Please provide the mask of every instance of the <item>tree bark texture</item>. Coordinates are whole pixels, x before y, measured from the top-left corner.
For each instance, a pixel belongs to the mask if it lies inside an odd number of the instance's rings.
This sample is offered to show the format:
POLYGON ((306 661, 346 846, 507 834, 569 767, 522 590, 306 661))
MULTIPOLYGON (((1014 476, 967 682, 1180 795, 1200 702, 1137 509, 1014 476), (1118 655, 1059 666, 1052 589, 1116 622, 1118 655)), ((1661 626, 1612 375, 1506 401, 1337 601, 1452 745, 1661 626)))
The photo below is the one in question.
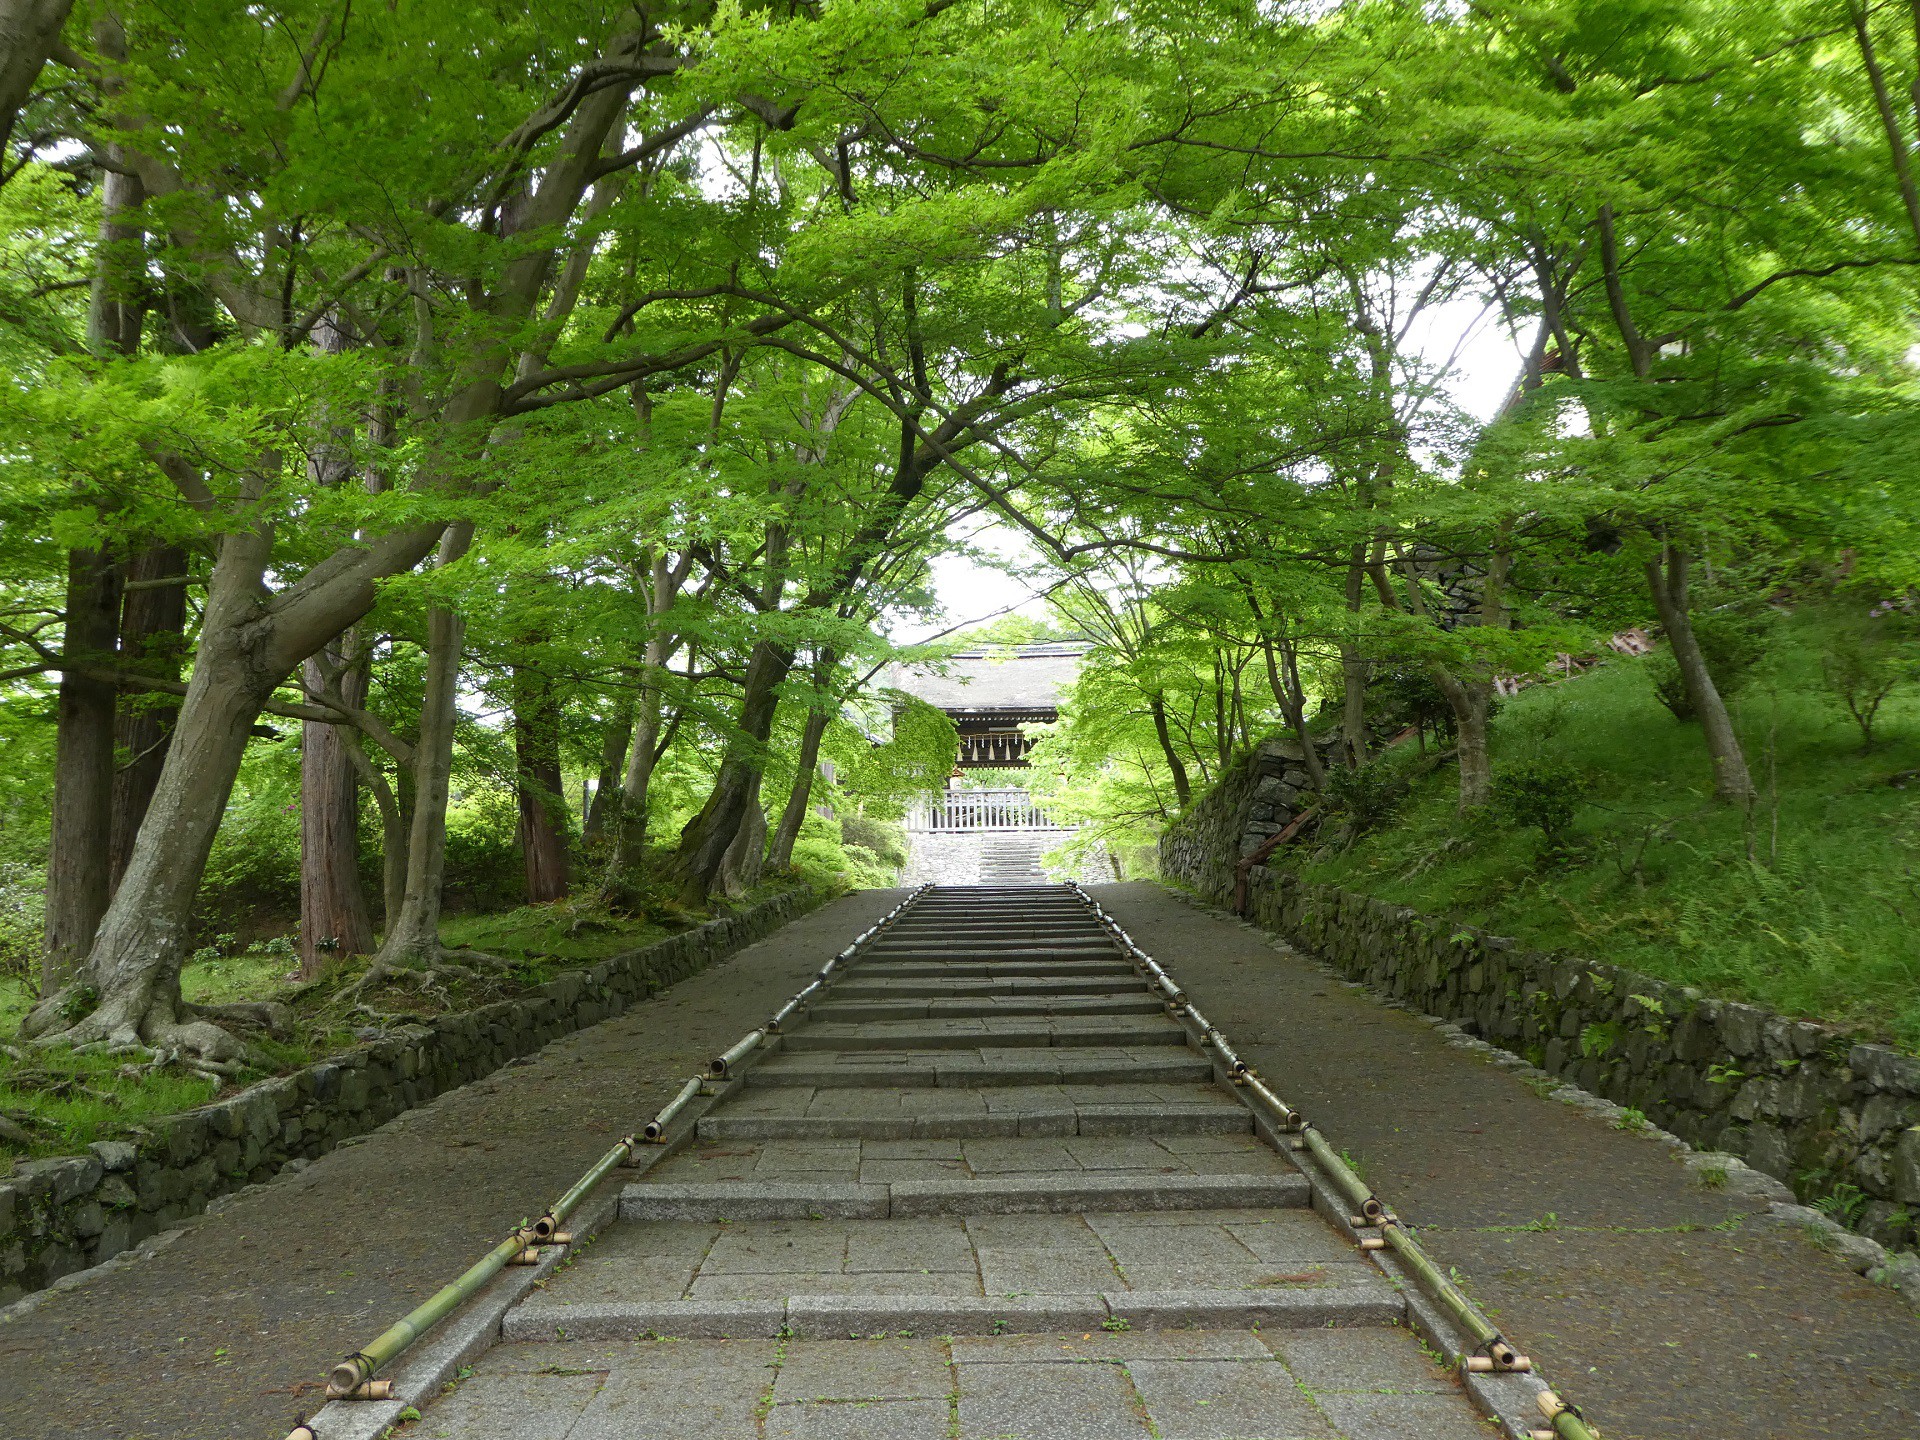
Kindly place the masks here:
MULTIPOLYGON (((413 798, 404 893, 398 916, 387 931, 377 961, 387 967, 420 967, 435 964, 441 949, 439 931, 445 868, 446 826, 457 712, 458 679, 463 655, 465 623, 455 611, 436 605, 428 610, 427 664, 420 725, 412 770, 413 798)), ((440 547, 439 564, 446 565, 465 553, 471 541, 471 525, 451 526, 440 547)))
POLYGON ((27 100, 45 64, 53 50, 72 7, 72 0, 0 0, 0 153, 10 141, 18 113, 27 100))
POLYGON ((1191 782, 1187 769, 1174 744, 1170 730, 1164 696, 1156 690, 1149 697, 1149 707, 1159 745, 1170 770, 1178 805, 1183 811, 1191 802, 1191 782))
POLYGON ((757 794, 762 768, 762 757, 778 704, 778 688, 792 668, 795 657, 791 648, 770 640, 756 641, 747 664, 736 736, 729 742, 713 788, 704 806, 683 828, 675 871, 681 902, 689 906, 703 905, 720 872, 723 861, 751 806, 757 809, 757 794))
MULTIPOLYGON (((793 868, 793 844, 801 835, 801 828, 806 822, 806 805, 814 792, 814 772, 820 768, 820 742, 826 734, 834 712, 827 707, 832 700, 815 691, 814 704, 806 714, 806 723, 801 730, 801 751, 793 763, 793 789, 787 792, 787 803, 780 813, 780 824, 774 828, 774 840, 766 853, 766 867, 776 873, 793 868)), ((814 685, 824 685, 833 672, 833 660, 829 659, 814 668, 814 685)))
MULTIPOLYGON (((184 575, 188 557, 184 548, 161 544, 143 550, 125 567, 127 585, 120 623, 120 654, 123 664, 167 680, 178 680, 185 643, 186 584, 160 583, 184 575)), ((116 750, 119 757, 114 786, 109 888, 116 891, 130 858, 134 839, 158 782, 177 715, 178 698, 127 686, 122 693, 116 718, 116 750)))
MULTIPOLYGON (((372 922, 359 870, 358 821, 358 782, 349 749, 358 745, 357 737, 344 726, 306 720, 303 724, 301 760, 302 833, 300 964, 302 978, 313 979, 329 961, 372 952, 374 945, 372 922)), ((370 681, 365 666, 352 665, 340 677, 341 697, 355 707, 363 706, 370 681)), ((324 684, 320 660, 305 661, 310 688, 317 690, 324 684)), ((327 656, 329 663, 339 664, 338 641, 327 656)))
POLYGON ((1692 627, 1689 596, 1689 559, 1683 551, 1668 543, 1659 557, 1646 563, 1647 581, 1690 704, 1701 723, 1714 772, 1716 799, 1749 807, 1756 797, 1756 791, 1725 701, 1718 690, 1692 627))
POLYGON ((536 671, 516 667, 511 677, 516 761, 517 835, 524 862, 526 900, 532 904, 548 903, 566 896, 569 884, 567 823, 559 740, 560 713, 551 679, 536 671))
POLYGON ((651 776, 656 763, 663 707, 661 678, 677 642, 660 628, 662 618, 674 603, 687 570, 684 565, 670 565, 664 554, 655 554, 649 561, 648 615, 651 626, 643 657, 639 695, 635 704, 633 731, 601 896, 607 904, 627 901, 641 881, 646 861, 651 776))
POLYGON ((583 822, 583 839, 591 842, 605 835, 614 825, 622 804, 623 782, 634 731, 635 706, 630 698, 622 703, 603 733, 601 762, 592 798, 586 807, 583 822))
POLYGON ((760 804, 761 776, 756 776, 753 780, 741 823, 723 859, 717 879, 720 890, 731 899, 741 899, 759 883, 764 874, 768 829, 765 813, 760 804))
POLYGON ((118 567, 100 551, 74 549, 68 555, 63 652, 77 667, 62 672, 57 701, 56 756, 41 973, 41 995, 51 995, 69 980, 90 948, 109 903, 109 847, 113 814, 116 685, 81 672, 79 663, 111 663, 119 621, 120 579, 118 567))

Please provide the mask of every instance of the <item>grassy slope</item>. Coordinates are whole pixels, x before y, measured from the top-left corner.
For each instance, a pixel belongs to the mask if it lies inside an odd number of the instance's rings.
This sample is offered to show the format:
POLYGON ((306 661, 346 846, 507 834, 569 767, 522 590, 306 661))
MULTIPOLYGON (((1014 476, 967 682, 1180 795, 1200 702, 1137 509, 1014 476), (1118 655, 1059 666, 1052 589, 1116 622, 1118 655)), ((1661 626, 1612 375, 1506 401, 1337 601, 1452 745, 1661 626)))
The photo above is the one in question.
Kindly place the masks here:
MULTIPOLYGON (((1861 756, 1858 731, 1833 699, 1819 693, 1816 640, 1803 622, 1789 622, 1777 638, 1768 665, 1738 696, 1738 718, 1762 798, 1750 833, 1758 863, 1747 860, 1749 835, 1740 815, 1711 803, 1710 774, 1697 725, 1679 725, 1654 699, 1643 662, 1617 660, 1580 678, 1529 690, 1503 707, 1495 726, 1495 765, 1549 749, 1590 771, 1597 785, 1575 820, 1576 846, 1568 858, 1547 858, 1541 832, 1456 815, 1450 767, 1421 779, 1396 821, 1343 854, 1314 856, 1304 874, 1518 937, 1526 943, 1620 963, 1717 994, 1851 1026, 1920 1051, 1920 776, 1901 789, 1888 779, 1920 766, 1920 696, 1899 693, 1884 707, 1876 752, 1861 756)), ((1404 745, 1390 763, 1412 766, 1404 745)))

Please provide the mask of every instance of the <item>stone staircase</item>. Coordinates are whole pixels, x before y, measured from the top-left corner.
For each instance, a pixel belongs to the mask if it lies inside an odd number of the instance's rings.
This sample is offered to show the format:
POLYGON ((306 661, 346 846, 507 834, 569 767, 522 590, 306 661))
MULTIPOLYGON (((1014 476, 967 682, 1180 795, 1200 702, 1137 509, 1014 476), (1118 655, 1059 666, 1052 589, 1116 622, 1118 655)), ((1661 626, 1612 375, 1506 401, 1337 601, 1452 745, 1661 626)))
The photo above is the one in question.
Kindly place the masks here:
POLYGON ((1066 832, 1015 832, 985 832, 981 839, 980 880, 983 886, 1039 886, 1050 883, 1039 861, 1045 851, 1060 842, 1066 832))
POLYGON ((582 1440, 638 1435, 696 1440, 1038 1440, 1257 1437, 1261 1440, 1483 1440, 1490 1434, 1452 1378, 1432 1366, 1407 1328, 1403 1293, 1309 1205, 1309 1181, 1164 1009, 1075 893, 1063 887, 984 886, 924 891, 769 1052, 699 1117, 692 1133, 621 1194, 617 1222, 505 1316, 501 1343, 426 1418, 422 1434, 460 1440, 511 1434, 582 1440))

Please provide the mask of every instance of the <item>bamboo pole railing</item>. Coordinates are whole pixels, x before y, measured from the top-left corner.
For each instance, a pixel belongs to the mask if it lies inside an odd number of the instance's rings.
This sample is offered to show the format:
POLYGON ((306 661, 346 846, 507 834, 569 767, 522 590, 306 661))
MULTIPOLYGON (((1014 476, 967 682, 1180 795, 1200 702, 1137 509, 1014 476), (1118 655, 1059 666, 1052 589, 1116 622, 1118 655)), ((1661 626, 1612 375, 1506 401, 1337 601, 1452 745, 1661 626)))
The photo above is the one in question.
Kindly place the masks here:
MULTIPOLYGON (((1165 1000, 1171 1013, 1185 1016, 1199 1031, 1200 1044, 1216 1054, 1235 1085, 1246 1091, 1272 1117, 1278 1130, 1295 1137, 1351 1212, 1348 1223, 1355 1230, 1378 1230, 1360 1241, 1365 1251, 1391 1250, 1413 1282, 1472 1340, 1478 1351, 1460 1358, 1468 1373, 1530 1373, 1532 1363, 1510 1343, 1456 1283, 1438 1267, 1413 1235, 1384 1205, 1348 1163, 1302 1115, 1287 1104, 1232 1050, 1219 1030, 1199 1012, 1170 974, 1137 945, 1118 922, 1075 880, 1068 885, 1165 1000)), ((1577 1410, 1549 1388, 1539 1393, 1536 1404, 1552 1429, 1531 1431, 1535 1440, 1599 1440, 1577 1410)))
MULTIPOLYGON (((472 1266, 363 1347, 343 1358, 329 1373, 325 1392, 331 1401, 392 1399, 393 1383, 375 1376, 509 1266, 539 1262, 541 1246, 568 1247, 573 1237, 559 1227, 616 1167, 636 1161, 643 1143, 664 1143, 673 1120, 713 1081, 732 1079, 736 1068, 823 988, 831 975, 898 919, 930 886, 924 884, 827 962, 811 982, 777 1011, 774 1017, 710 1062, 707 1074, 690 1078, 673 1099, 639 1131, 620 1140, 600 1158, 532 1224, 516 1227, 472 1266)), ((315 1440, 315 1431, 304 1421, 289 1434, 288 1440, 315 1440)))

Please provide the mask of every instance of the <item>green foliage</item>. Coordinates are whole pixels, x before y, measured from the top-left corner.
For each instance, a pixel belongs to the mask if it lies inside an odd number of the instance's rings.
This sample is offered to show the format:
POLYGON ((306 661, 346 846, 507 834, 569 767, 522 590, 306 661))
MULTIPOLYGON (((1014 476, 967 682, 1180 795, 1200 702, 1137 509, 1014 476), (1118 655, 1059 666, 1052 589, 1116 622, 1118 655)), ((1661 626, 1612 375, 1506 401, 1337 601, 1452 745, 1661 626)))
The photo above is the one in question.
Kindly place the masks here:
POLYGON ((1497 811, 1512 824, 1540 829, 1549 845, 1560 845, 1582 803, 1594 788, 1593 776, 1565 760, 1549 754, 1532 756, 1506 764, 1495 775, 1493 791, 1497 811))
POLYGON ((1548 948, 1612 961, 1715 994, 1842 1024, 1920 1051, 1920 970, 1910 942, 1920 903, 1911 877, 1920 869, 1920 816, 1913 788, 1887 783, 1920 766, 1920 701, 1897 691, 1883 710, 1881 751, 1862 758, 1849 723, 1822 694, 1820 671, 1827 617, 1818 607, 1781 623, 1768 659, 1769 693, 1739 710, 1743 731, 1755 754, 1769 754, 1779 793, 1763 792, 1750 827, 1739 813, 1711 805, 1692 737, 1667 723, 1643 675, 1647 662, 1617 659, 1581 678, 1524 692, 1508 704, 1493 729, 1495 767, 1540 753, 1543 719, 1558 711, 1550 749, 1560 762, 1605 779, 1564 829, 1574 858, 1543 868, 1538 844, 1515 829, 1482 827, 1463 833, 1445 777, 1420 779, 1396 824, 1370 834, 1348 853, 1320 852, 1303 868, 1309 878, 1335 883, 1548 948))
POLYGON ((1332 813, 1347 819, 1350 836, 1356 837, 1377 828, 1391 818, 1406 796, 1405 783, 1392 766, 1378 762, 1355 767, 1339 766, 1329 771, 1326 782, 1328 803, 1332 813))
POLYGON ((1896 691, 1920 681, 1920 626, 1910 599, 1907 603, 1882 602, 1869 608, 1857 601, 1837 607, 1822 636, 1821 674, 1826 691, 1841 704, 1860 729, 1862 754, 1874 749, 1874 727, 1882 707, 1896 691))
MULTIPOLYGON (((1766 651, 1772 616, 1758 613, 1707 612, 1697 615, 1693 622, 1694 634, 1717 690, 1728 700, 1737 695, 1766 651)), ((1670 648, 1663 648, 1648 659, 1645 667, 1657 699, 1682 723, 1696 718, 1670 648)))

